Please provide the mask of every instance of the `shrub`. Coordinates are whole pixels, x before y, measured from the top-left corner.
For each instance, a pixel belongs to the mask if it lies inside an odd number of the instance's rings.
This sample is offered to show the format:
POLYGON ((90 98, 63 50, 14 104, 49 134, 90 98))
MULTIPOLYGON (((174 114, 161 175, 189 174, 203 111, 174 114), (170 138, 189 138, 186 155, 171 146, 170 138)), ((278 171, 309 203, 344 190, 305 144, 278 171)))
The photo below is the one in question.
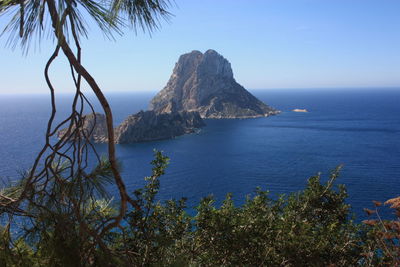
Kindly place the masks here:
MULTIPOLYGON (((10 216, 12 224, 3 224, 0 234, 0 264, 7 266, 347 266, 370 265, 399 265, 399 221, 368 220, 361 224, 353 223, 349 205, 345 202, 347 195, 345 187, 335 183, 341 167, 332 172, 327 182, 322 183, 320 174, 310 177, 304 190, 274 199, 270 197, 268 192, 258 188, 252 197, 248 196, 242 205, 235 206, 231 193, 227 195, 221 206, 217 207, 212 196, 204 197, 196 208, 196 215, 191 216, 186 213, 185 199, 158 202, 157 195, 160 186, 159 179, 164 174, 169 159, 160 152, 155 152, 152 175, 144 179, 148 182, 144 187, 133 192, 132 197, 136 204, 129 209, 118 228, 98 236, 99 229, 115 216, 118 205, 105 192, 105 183, 113 179, 106 163, 97 167, 85 176, 94 178, 85 184, 55 180, 53 195, 34 194, 35 201, 25 204, 26 210, 19 212, 17 216, 10 216), (75 205, 79 199, 81 205, 75 205), (78 214, 75 207, 80 207, 78 214)), ((400 201, 397 197, 386 202, 399 214, 400 201)), ((2 194, 10 197, 18 193, 18 185, 4 190, 2 194)), ((3 209, 3 219, 11 214, 3 209)), ((367 210, 372 214, 379 216, 375 211, 367 210)), ((376 210, 380 203, 375 202, 376 210)))

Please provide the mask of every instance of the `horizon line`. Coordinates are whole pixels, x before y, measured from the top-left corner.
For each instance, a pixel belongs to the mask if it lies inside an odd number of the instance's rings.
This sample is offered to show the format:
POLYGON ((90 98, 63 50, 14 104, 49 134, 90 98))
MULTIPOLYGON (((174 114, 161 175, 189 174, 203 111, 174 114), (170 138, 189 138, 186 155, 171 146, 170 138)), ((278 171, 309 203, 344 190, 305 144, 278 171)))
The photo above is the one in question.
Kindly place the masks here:
MULTIPOLYGON (((249 91, 266 90, 344 90, 349 89, 364 90, 368 89, 369 90, 379 89, 382 90, 389 89, 391 90, 396 89, 400 89, 400 85, 396 86, 350 86, 344 87, 346 86, 334 87, 276 87, 254 88, 244 88, 249 91)), ((134 90, 118 90, 114 91, 108 90, 102 92, 106 94, 113 93, 152 93, 162 91, 157 89, 151 90, 136 89, 134 90)), ((50 92, 41 92, 36 91, 32 92, 0 92, 0 95, 48 95, 50 92)), ((74 92, 64 91, 60 91, 55 94, 66 95, 74 94, 74 92)), ((89 91, 88 94, 95 94, 91 91, 89 91)))

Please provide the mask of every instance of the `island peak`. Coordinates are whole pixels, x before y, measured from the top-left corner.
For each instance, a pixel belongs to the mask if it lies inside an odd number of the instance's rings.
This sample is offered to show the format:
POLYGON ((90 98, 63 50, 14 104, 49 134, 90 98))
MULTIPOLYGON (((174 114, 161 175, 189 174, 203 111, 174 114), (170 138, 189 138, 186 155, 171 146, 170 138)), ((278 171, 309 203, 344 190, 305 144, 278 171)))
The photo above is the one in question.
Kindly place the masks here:
POLYGON ((160 113, 166 113, 174 111, 195 111, 199 112, 202 118, 247 118, 264 117, 280 113, 278 111, 265 104, 250 93, 234 79, 230 62, 217 52, 209 48, 204 54, 196 50, 186 54, 181 55, 166 86, 153 98, 150 104, 150 109, 160 113))

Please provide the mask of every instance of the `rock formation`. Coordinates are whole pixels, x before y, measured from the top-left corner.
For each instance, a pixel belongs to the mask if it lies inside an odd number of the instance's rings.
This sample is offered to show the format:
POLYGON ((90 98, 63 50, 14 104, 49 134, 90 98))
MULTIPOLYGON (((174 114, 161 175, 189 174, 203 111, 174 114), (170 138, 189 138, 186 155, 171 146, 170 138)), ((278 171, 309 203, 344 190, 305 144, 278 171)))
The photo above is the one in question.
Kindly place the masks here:
MULTIPOLYGON (((136 114, 128 116, 115 130, 115 143, 131 143, 167 139, 192 132, 205 125, 202 118, 248 118, 263 117, 279 113, 279 112, 260 101, 235 81, 230 63, 223 57, 213 50, 208 50, 203 54, 198 51, 193 51, 180 57, 165 88, 158 93, 152 100, 150 106, 151 111, 142 111, 136 114)), ((93 142, 108 142, 105 115, 96 113, 85 116, 85 121, 80 133, 90 137, 93 142)), ((64 129, 58 132, 58 137, 62 138, 68 131, 64 129)))
POLYGON ((205 125, 199 114, 196 112, 180 112, 164 113, 160 114, 153 111, 142 111, 136 114, 128 116, 115 130, 115 135, 116 143, 130 143, 168 139, 188 133, 193 133, 197 127, 199 128, 205 125))
MULTIPOLYGON (((107 133, 106 118, 104 114, 96 113, 90 113, 92 114, 85 115, 83 118, 84 122, 82 126, 78 128, 80 129, 79 134, 82 138, 85 137, 89 137, 89 140, 93 141, 97 143, 102 143, 107 142, 108 138, 107 137, 107 133)), ((58 138, 62 138, 67 132, 68 128, 67 128, 60 130, 57 134, 58 138)), ((73 129, 70 130, 74 130, 74 127, 73 129)))
POLYGON ((260 101, 234 80, 230 63, 222 56, 213 50, 208 50, 203 54, 198 51, 193 51, 180 57, 166 86, 152 100, 150 104, 150 109, 160 113, 166 113, 176 111, 198 111, 203 118, 250 118, 267 116, 277 114, 279 112, 260 101))
MULTIPOLYGON (((180 112, 164 113, 160 114, 153 111, 141 111, 136 114, 128 116, 114 131, 115 137, 115 142, 122 144, 168 139, 188 133, 193 133, 196 128, 200 128, 205 125, 199 114, 196 112, 180 112)), ((79 133, 85 133, 86 136, 90 136, 90 140, 96 143, 104 143, 108 141, 105 115, 96 113, 84 116, 85 122, 79 133)), ((68 129, 63 129, 58 132, 58 137, 61 138, 65 135, 68 129)))

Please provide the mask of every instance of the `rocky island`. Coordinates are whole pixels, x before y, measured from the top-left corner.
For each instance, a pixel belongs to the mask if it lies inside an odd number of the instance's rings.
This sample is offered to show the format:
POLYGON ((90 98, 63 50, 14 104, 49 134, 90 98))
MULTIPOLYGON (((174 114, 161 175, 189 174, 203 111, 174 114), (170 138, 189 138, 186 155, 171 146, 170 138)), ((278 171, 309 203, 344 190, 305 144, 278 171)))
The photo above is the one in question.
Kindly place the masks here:
POLYGON ((264 117, 277 114, 280 111, 275 110, 256 98, 243 87, 235 81, 230 62, 213 50, 208 50, 204 54, 198 51, 193 51, 180 57, 167 84, 152 100, 150 105, 150 109, 162 113, 167 113, 173 111, 195 111, 199 112, 202 118, 249 118, 264 117))
MULTIPOLYGON (((242 86, 235 81, 230 63, 222 56, 213 50, 208 50, 204 54, 198 51, 193 51, 180 57, 167 84, 151 101, 149 111, 143 111, 127 117, 120 125, 115 128, 115 142, 121 144, 167 139, 193 132, 197 129, 203 127, 205 124, 202 118, 247 118, 266 117, 280 112, 258 100, 242 86)), ((79 131, 79 135, 89 137, 91 141, 99 143, 108 142, 105 115, 97 113, 92 113, 84 117, 84 123, 79 131)), ((58 138, 62 138, 67 133, 67 129, 58 131, 58 138)))

